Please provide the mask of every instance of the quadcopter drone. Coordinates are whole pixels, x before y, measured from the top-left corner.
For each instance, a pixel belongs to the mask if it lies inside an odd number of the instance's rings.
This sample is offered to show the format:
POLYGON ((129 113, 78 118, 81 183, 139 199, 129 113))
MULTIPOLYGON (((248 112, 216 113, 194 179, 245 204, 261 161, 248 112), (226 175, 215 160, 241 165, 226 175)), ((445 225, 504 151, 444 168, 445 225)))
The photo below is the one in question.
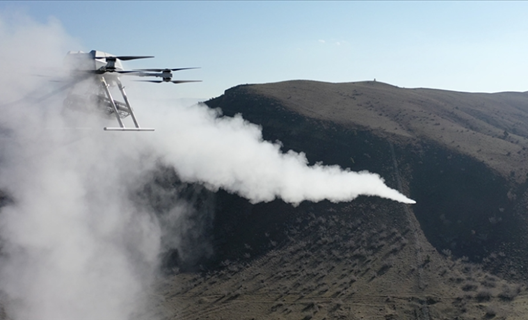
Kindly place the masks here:
POLYGON ((121 75, 128 75, 142 77, 153 77, 162 79, 137 80, 141 81, 155 83, 171 83, 178 84, 190 82, 198 82, 201 80, 172 80, 172 72, 196 68, 152 69, 123 70, 122 61, 140 59, 153 58, 153 56, 117 56, 99 51, 93 50, 87 53, 80 51, 75 52, 71 51, 67 54, 66 61, 71 69, 72 87, 64 101, 64 107, 74 109, 85 109, 90 107, 95 104, 101 111, 110 116, 114 114, 120 127, 105 127, 104 130, 109 131, 154 131, 154 128, 144 128, 140 126, 130 104, 120 78, 121 75), (110 88, 117 87, 122 95, 123 101, 114 100, 110 88), (134 127, 126 127, 121 119, 130 115, 134 123, 134 127), (88 84, 88 86, 83 86, 80 91, 75 89, 75 85, 82 82, 88 84))

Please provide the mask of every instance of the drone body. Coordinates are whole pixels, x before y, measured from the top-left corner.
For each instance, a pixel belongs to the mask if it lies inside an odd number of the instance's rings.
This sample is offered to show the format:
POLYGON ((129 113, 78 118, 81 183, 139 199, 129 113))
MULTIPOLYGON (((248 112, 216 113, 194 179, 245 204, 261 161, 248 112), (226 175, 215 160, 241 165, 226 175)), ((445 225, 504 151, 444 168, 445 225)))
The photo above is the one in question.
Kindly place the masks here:
POLYGON ((82 87, 83 92, 79 92, 72 88, 64 102, 65 107, 76 109, 86 108, 86 106, 94 104, 108 115, 115 115, 120 127, 105 127, 104 130, 111 131, 154 131, 154 128, 144 128, 140 126, 128 100, 124 87, 120 79, 120 75, 129 75, 143 77, 158 77, 163 80, 139 80, 141 81, 158 83, 167 82, 176 83, 195 82, 198 80, 172 80, 172 71, 186 70, 194 68, 160 69, 154 69, 124 70, 122 61, 150 58, 154 56, 117 56, 100 51, 93 50, 88 53, 80 51, 77 52, 69 51, 66 57, 66 64, 70 69, 74 85, 81 82, 89 84, 82 87), (110 88, 117 86, 124 101, 118 101, 113 98, 110 88), (126 127, 121 119, 130 115, 134 123, 134 127, 126 127))

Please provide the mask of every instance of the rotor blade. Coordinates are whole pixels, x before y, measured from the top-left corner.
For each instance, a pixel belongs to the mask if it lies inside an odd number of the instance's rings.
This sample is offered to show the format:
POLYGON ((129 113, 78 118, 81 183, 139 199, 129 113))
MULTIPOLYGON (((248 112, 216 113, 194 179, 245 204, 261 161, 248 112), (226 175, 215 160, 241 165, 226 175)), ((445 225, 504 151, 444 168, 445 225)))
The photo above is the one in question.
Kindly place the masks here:
MULTIPOLYGON (((55 90, 37 98, 35 98, 39 100, 37 101, 43 101, 70 88, 74 86, 78 83, 92 76, 93 75, 88 73, 83 76, 80 76, 73 79, 69 78, 65 80, 67 81, 70 80, 71 82, 61 86, 55 90)), ((24 101, 26 101, 26 99, 31 98, 32 93, 37 93, 37 90, 34 91, 27 96, 15 101, 9 102, 5 104, 1 104, 0 106, 8 106, 15 105, 24 101)))
POLYGON ((69 79, 65 78, 52 78, 52 76, 40 74, 33 74, 31 75, 36 77, 43 78, 49 78, 48 81, 51 82, 65 82, 69 79))
POLYGON ((163 69, 159 68, 147 69, 135 69, 133 70, 140 71, 159 72, 168 71, 178 71, 192 69, 197 69, 200 67, 189 67, 185 68, 177 68, 169 69, 167 68, 163 69))
POLYGON ((202 80, 172 80, 174 81, 169 81, 175 84, 185 83, 194 82, 202 82, 202 80))
POLYGON ((136 80, 134 81, 141 82, 148 82, 157 83, 161 83, 164 81, 160 80, 136 80))
POLYGON ((134 71, 142 71, 157 72, 161 72, 167 69, 134 69, 134 71))
MULTIPOLYGON (((113 58, 116 58, 123 61, 139 59, 154 58, 154 56, 118 56, 113 58)), ((108 60, 108 56, 106 59, 108 60)))
POLYGON ((136 80, 134 81, 143 82, 161 83, 166 82, 171 82, 175 84, 185 83, 192 82, 201 82, 201 80, 175 80, 171 81, 155 80, 136 80))
POLYGON ((187 67, 185 68, 179 68, 169 69, 172 71, 178 71, 185 70, 194 69, 198 69, 201 67, 187 67))

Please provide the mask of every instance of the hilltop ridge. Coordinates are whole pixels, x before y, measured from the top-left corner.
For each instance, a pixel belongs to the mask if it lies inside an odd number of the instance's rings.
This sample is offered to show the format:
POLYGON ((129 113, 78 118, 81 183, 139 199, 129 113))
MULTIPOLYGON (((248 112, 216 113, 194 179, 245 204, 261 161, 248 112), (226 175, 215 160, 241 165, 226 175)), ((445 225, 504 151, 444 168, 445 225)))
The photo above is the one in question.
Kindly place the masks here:
POLYGON ((275 99, 290 110, 311 118, 335 122, 343 125, 369 129, 389 139, 428 139, 456 152, 471 156, 482 162, 505 177, 512 176, 519 182, 525 182, 528 169, 524 164, 528 157, 528 93, 513 92, 489 93, 470 93, 431 89, 406 89, 375 81, 343 83, 329 83, 310 81, 288 81, 284 82, 249 86, 247 89, 261 95, 275 99))

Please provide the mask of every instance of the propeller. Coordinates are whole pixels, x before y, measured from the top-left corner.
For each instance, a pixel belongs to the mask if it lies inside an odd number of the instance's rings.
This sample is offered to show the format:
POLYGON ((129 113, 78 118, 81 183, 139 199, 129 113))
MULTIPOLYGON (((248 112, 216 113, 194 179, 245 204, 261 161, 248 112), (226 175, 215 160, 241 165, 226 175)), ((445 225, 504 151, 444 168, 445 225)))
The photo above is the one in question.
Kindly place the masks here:
POLYGON ((124 74, 135 74, 133 73, 138 74, 142 72, 139 71, 133 71, 135 70, 130 71, 126 70, 128 71, 123 71, 123 70, 121 71, 116 71, 117 73, 124 74))
MULTIPOLYGON (((191 67, 187 68, 175 68, 171 69, 167 68, 163 69, 159 69, 155 68, 151 69, 138 69, 130 70, 116 71, 117 73, 126 74, 133 74, 142 75, 142 73, 147 72, 153 72, 170 73, 173 71, 178 71, 192 69, 198 69, 198 67, 191 67)), ((144 76, 162 76, 162 74, 144 74, 144 76)))
POLYGON ((170 81, 158 80, 137 80, 135 81, 142 82, 148 82, 155 83, 170 82, 176 84, 186 83, 191 82, 201 82, 201 80, 174 80, 170 81))
POLYGON ((139 59, 152 58, 154 58, 154 56, 108 56, 104 57, 95 57, 95 59, 105 59, 108 61, 114 61, 117 59, 124 61, 139 59))
POLYGON ((155 69, 157 68, 151 69, 134 69, 134 71, 139 71, 156 72, 161 72, 178 71, 192 69, 197 69, 200 67, 188 67, 186 68, 177 68, 171 69, 167 68, 163 69, 155 69))

